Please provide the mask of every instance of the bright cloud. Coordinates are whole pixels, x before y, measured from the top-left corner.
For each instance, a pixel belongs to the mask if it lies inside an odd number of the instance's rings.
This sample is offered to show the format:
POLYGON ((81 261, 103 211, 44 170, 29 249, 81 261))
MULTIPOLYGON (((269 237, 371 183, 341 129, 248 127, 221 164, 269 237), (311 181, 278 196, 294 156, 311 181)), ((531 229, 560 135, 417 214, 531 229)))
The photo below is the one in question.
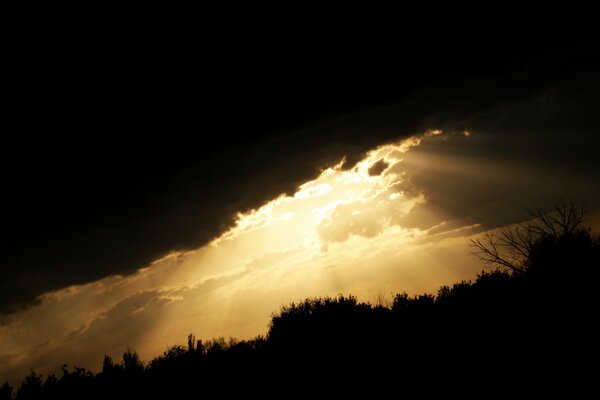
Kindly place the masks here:
POLYGON ((401 291, 418 292, 434 290, 441 284, 472 277, 479 267, 469 255, 465 237, 473 233, 473 226, 444 228, 445 220, 431 211, 427 217, 435 223, 429 228, 408 228, 402 223, 418 206, 421 210, 427 205, 427 194, 414 186, 404 168, 405 156, 423 140, 433 140, 442 135, 442 131, 430 131, 420 136, 374 149, 351 170, 344 170, 341 163, 324 171, 315 179, 302 185, 293 196, 282 196, 249 213, 239 215, 235 227, 208 245, 190 252, 171 254, 127 277, 114 276, 92 283, 44 295, 39 305, 14 315, 0 327, 0 376, 15 379, 33 367, 42 371, 54 371, 61 361, 98 370, 105 352, 116 358, 128 347, 135 349, 145 360, 158 355, 168 346, 181 343, 191 331, 203 338, 222 336, 248 338, 265 332, 270 314, 283 304, 306 297, 353 293, 366 300, 401 291))

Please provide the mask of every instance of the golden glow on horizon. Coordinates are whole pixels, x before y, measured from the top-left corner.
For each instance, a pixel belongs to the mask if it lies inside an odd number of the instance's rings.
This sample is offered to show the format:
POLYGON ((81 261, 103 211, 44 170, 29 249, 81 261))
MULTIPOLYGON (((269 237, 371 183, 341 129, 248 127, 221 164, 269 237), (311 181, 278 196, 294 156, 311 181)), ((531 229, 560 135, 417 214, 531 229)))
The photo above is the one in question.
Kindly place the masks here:
MULTIPOLYGON (((104 351, 115 357, 128 346, 135 349, 145 360, 158 355, 169 345, 180 343, 191 332, 204 339, 220 336, 246 338, 265 333, 270 314, 284 304, 311 296, 353 294, 364 300, 374 300, 382 294, 403 291, 411 293, 435 290, 440 284, 462 279, 472 271, 468 249, 455 250, 458 232, 468 233, 470 227, 458 228, 435 236, 430 231, 445 224, 441 216, 431 215, 439 223, 428 231, 403 227, 402 220, 416 207, 426 203, 426 196, 411 187, 403 165, 404 154, 427 138, 435 138, 443 133, 432 129, 421 135, 374 149, 349 170, 343 170, 343 162, 324 170, 317 178, 301 185, 293 196, 281 196, 250 212, 239 214, 234 227, 206 246, 191 251, 169 254, 130 276, 109 278, 45 295, 40 305, 23 312, 1 331, 0 352, 11 356, 7 369, 20 366, 27 370, 23 354, 33 354, 30 349, 49 340, 48 352, 70 352, 64 361, 99 369, 104 351), (448 255, 464 266, 452 269, 445 266, 448 255), (44 325, 43 332, 35 328, 44 325)), ((54 358, 29 360, 53 368, 54 358)))

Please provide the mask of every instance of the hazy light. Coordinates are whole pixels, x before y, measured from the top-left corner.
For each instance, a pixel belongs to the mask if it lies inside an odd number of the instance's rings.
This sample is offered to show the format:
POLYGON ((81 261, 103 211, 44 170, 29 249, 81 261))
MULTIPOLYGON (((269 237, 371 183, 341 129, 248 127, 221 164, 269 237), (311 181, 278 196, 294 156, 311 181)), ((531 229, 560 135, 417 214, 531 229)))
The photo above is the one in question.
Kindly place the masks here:
POLYGON ((457 234, 462 228, 455 228, 436 238, 435 246, 431 245, 429 231, 403 227, 401 221, 416 207, 426 203, 426 194, 411 190, 403 165, 405 153, 425 139, 443 134, 438 130, 431 130, 420 136, 376 148, 350 170, 342 169, 343 162, 325 170, 315 179, 301 185, 293 196, 279 196, 256 210, 238 216, 235 226, 208 245, 192 251, 167 255, 130 277, 113 277, 46 295, 41 305, 22 313, 0 331, 0 354, 11 354, 10 361, 0 365, 0 372, 7 374, 7 370, 27 372, 30 362, 49 371, 62 361, 98 369, 105 351, 115 357, 128 346, 138 351, 146 360, 161 353, 167 346, 182 342, 191 331, 204 339, 219 336, 251 337, 265 332, 270 315, 283 304, 311 296, 354 294, 365 300, 374 300, 383 294, 402 291, 415 292, 433 290, 441 283, 449 283, 472 272, 466 250, 456 250, 457 234), (449 255, 463 266, 457 269, 445 267, 449 255), (380 163, 376 174, 370 176, 369 171, 376 163, 380 163), (43 351, 32 349, 46 342, 43 351))

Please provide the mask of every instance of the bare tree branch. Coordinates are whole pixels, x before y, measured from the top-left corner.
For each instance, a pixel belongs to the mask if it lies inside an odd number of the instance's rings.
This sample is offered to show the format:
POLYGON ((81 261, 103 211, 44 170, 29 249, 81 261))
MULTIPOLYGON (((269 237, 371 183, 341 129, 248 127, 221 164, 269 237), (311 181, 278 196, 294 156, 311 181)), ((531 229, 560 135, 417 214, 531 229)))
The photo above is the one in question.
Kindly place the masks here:
POLYGON ((511 225, 503 225, 494 233, 487 233, 483 238, 471 241, 471 246, 475 248, 473 254, 486 263, 507 269, 514 273, 522 273, 526 272, 532 251, 537 243, 543 238, 547 237, 558 239, 564 235, 570 235, 580 229, 584 220, 585 210, 583 204, 566 203, 562 200, 551 213, 543 210, 526 212, 527 221, 511 225))

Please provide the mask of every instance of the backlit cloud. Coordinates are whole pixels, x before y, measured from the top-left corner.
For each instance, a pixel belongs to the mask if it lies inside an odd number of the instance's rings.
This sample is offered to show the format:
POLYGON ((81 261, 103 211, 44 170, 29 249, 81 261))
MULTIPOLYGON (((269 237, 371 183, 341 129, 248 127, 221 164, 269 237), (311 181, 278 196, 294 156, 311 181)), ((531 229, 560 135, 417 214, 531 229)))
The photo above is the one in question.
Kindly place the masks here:
MULTIPOLYGON (((482 267, 470 254, 467 240, 485 229, 493 228, 502 216, 510 221, 520 209, 516 204, 540 205, 540 185, 558 172, 551 169, 546 172, 517 163, 505 164, 482 152, 482 141, 493 140, 492 136, 472 130, 469 135, 435 130, 399 142, 375 147, 350 169, 346 168, 343 161, 322 171, 318 177, 301 185, 295 193, 279 196, 257 209, 239 214, 233 227, 207 245, 190 251, 174 252, 127 276, 117 275, 42 295, 37 305, 5 317, 0 329, 0 379, 17 380, 33 367, 46 373, 56 370, 62 362, 98 370, 105 352, 116 358, 129 346, 147 360, 158 355, 170 345, 181 343, 190 332, 204 339, 220 336, 251 337, 265 332, 270 315, 281 305, 306 297, 353 293, 365 300, 374 300, 379 296, 404 291, 411 293, 435 290, 439 285, 472 278, 482 267)), ((590 181, 584 179, 575 185, 562 178, 559 185, 577 195, 590 181)))

